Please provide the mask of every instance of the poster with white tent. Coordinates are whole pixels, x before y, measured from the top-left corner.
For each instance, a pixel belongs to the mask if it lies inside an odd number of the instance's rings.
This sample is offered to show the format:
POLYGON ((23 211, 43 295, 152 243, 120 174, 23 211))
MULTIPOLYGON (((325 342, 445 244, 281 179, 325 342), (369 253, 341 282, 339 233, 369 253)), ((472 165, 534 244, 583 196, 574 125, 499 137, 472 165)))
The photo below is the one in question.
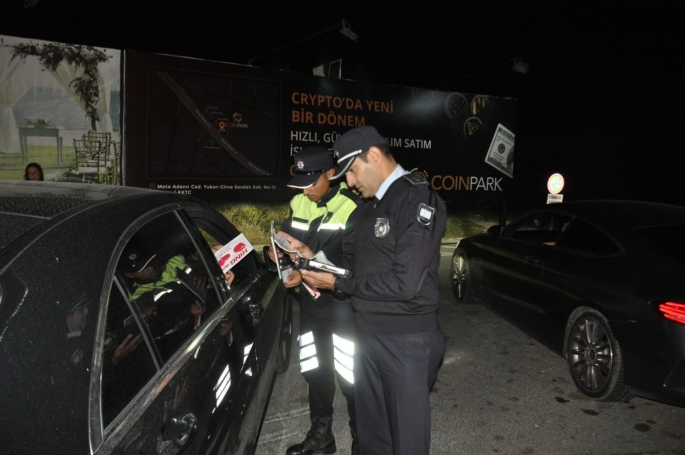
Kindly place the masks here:
POLYGON ((119 163, 121 136, 120 114, 121 98, 121 51, 117 50, 0 35, 0 179, 23 179, 27 164, 36 162, 42 166, 45 180, 84 181, 115 184, 120 181, 119 163))

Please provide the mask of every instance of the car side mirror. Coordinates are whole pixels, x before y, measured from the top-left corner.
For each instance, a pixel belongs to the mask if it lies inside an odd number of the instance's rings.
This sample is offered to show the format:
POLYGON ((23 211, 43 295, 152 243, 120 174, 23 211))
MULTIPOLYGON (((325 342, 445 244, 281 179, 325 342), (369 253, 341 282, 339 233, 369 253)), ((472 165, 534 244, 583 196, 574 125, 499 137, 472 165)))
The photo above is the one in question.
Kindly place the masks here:
POLYGON ((494 225, 488 228, 486 232, 487 232, 487 234, 496 236, 500 236, 504 227, 503 225, 494 225))

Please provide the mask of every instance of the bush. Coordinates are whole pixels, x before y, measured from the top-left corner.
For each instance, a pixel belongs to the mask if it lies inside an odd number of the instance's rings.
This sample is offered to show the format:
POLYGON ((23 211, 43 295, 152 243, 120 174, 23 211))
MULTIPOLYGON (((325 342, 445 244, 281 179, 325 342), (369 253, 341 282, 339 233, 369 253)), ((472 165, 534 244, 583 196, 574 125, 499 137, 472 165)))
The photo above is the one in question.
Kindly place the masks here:
POLYGON ((289 203, 273 204, 265 204, 243 203, 234 204, 228 203, 215 204, 215 208, 230 221, 244 234, 253 245, 265 245, 269 243, 269 238, 271 223, 273 220, 275 229, 278 231, 283 220, 287 217, 289 209, 289 203))
MULTIPOLYGON (((253 245, 265 245, 269 243, 269 233, 272 220, 276 231, 280 230, 281 223, 288 216, 289 208, 289 203, 270 204, 242 203, 218 203, 213 206, 241 231, 253 245)), ((448 212, 445 239, 461 238, 485 232, 488 227, 498 223, 497 214, 489 207, 481 204, 475 207, 463 204, 448 205, 448 212)))
POLYGON ((471 217, 464 217, 448 214, 446 225, 446 232, 445 237, 450 239, 467 237, 473 235, 484 232, 487 229, 482 223, 471 217))

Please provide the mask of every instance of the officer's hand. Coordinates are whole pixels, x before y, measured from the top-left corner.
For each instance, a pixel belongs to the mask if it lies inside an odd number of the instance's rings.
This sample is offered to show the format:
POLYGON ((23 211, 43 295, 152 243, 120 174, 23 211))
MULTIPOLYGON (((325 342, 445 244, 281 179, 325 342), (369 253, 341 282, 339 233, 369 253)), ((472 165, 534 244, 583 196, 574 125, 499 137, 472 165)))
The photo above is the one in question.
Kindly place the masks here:
MULTIPOLYGON (((276 261, 274 254, 273 247, 271 246, 269 246, 268 253, 267 253, 270 260, 275 263, 276 261)), ((278 258, 279 258, 283 257, 284 253, 282 251, 278 250, 277 253, 278 258)))
MULTIPOLYGON (((298 252, 300 257, 307 258, 314 258, 315 254, 307 245, 291 236, 283 231, 279 231, 279 234, 285 238, 289 242, 292 249, 298 252)), ((298 258, 298 255, 291 255, 291 259, 295 262, 298 258)))
POLYGON ((318 272, 307 270, 301 270, 302 278, 304 281, 310 284, 319 289, 333 289, 336 277, 336 276, 330 273, 326 272, 318 272))
POLYGON ((294 270, 291 274, 288 275, 287 279, 288 280, 284 283, 286 288, 290 288, 299 286, 302 283, 303 279, 302 280, 302 275, 299 269, 298 270, 294 270))

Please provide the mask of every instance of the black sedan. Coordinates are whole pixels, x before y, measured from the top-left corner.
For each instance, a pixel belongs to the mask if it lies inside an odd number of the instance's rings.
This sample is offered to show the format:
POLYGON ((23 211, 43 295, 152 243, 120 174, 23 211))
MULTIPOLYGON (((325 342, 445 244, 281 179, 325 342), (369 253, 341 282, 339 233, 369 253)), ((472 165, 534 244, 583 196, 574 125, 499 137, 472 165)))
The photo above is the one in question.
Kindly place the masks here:
POLYGON ((579 201, 547 205, 533 209, 505 227, 493 226, 485 233, 462 239, 453 253, 451 271, 453 292, 458 300, 473 296, 484 305, 566 358, 570 374, 577 388, 586 395, 600 401, 621 401, 636 395, 680 405, 685 405, 685 241, 685 207, 637 201, 579 201))
POLYGON ((193 198, 159 191, 86 184, 0 181, 0 385, 0 445, 2 454, 253 454, 276 375, 288 368, 291 337, 292 306, 277 274, 269 271, 263 259, 236 228, 210 206, 193 198), (218 257, 214 252, 224 245, 218 257))

